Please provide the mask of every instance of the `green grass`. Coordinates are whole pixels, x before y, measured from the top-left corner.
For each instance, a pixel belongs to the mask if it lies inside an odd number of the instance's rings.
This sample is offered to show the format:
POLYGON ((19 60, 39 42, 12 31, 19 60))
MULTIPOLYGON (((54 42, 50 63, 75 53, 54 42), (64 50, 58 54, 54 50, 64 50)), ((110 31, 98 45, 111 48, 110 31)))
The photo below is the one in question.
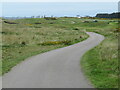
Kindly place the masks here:
POLYGON ((27 58, 32 56, 38 54, 49 51, 55 49, 67 46, 84 40, 89 37, 88 36, 85 32, 85 31, 94 32, 101 34, 105 36, 105 39, 100 45, 89 51, 84 55, 82 60, 81 63, 82 66, 86 76, 87 76, 95 87, 100 88, 117 88, 118 86, 118 58, 118 44, 117 40, 118 36, 116 29, 118 25, 117 20, 99 19, 88 19, 68 18, 57 18, 57 20, 51 20, 53 19, 46 20, 43 18, 32 18, 30 19, 25 19, 9 20, 5 20, 8 21, 17 23, 19 24, 9 24, 3 23, 2 31, 0 33, 2 36, 2 45, 1 43, 2 49, 2 65, 3 63, 2 70, 2 74, 4 74, 9 71, 16 65, 27 58), (93 20, 98 20, 98 22, 93 22, 93 20), (84 21, 89 21, 89 23, 85 23, 84 21), (36 23, 42 23, 40 24, 34 24, 36 23), (111 21, 116 21, 114 22, 109 22, 111 21))
POLYGON ((114 24, 111 24, 102 28, 103 29, 94 30, 96 29, 88 29, 88 31, 92 31, 96 32, 105 36, 105 40, 99 45, 93 49, 87 52, 83 57, 81 63, 83 70, 85 73, 85 74, 96 88, 118 88, 119 85, 118 84, 119 67, 118 60, 118 34, 119 33, 115 32, 117 26, 118 28, 117 24, 113 23, 114 24))
MULTIPOLYGON (((55 49, 67 46, 84 40, 88 38, 88 36, 84 31, 83 29, 80 29, 77 23, 74 25, 70 22, 73 20, 64 19, 60 18, 56 20, 46 20, 42 18, 40 19, 36 19, 30 18, 32 19, 26 19, 10 20, 6 20, 6 21, 18 23, 19 24, 8 24, 3 22, 3 25, 2 30, 0 34, 2 34, 2 70, 2 74, 4 74, 9 71, 10 71, 12 67, 13 67, 19 63, 27 58, 32 56, 38 54, 55 49), (73 29, 77 27, 79 29, 75 30, 73 29), (40 24, 34 24, 36 23, 42 23, 40 24), (65 22, 62 21, 65 20, 65 22)), ((78 19, 73 19, 76 20, 78 19)))

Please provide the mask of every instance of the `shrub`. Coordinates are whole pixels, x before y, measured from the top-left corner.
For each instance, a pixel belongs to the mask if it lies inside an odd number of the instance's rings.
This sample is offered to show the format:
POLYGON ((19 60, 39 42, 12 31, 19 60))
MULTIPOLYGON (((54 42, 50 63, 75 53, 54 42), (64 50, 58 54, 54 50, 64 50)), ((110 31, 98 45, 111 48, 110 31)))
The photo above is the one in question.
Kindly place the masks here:
POLYGON ((38 22, 37 22, 34 24, 43 24, 38 22))
POLYGON ((52 22, 50 22, 50 24, 55 24, 52 22))
POLYGON ((21 45, 26 45, 26 43, 27 42, 23 41, 22 40, 21 45))
POLYGON ((44 19, 49 20, 57 20, 57 18, 53 17, 44 17, 44 19))
POLYGON ((82 38, 82 36, 79 37, 82 38))
POLYGON ((0 32, 0 33, 5 35, 10 34, 15 34, 13 32, 9 32, 4 31, 0 32))
POLYGON ((117 28, 113 31, 116 32, 120 32, 120 28, 117 28))
POLYGON ((66 40, 64 41, 49 41, 37 44, 40 45, 56 45, 60 44, 69 45, 71 44, 71 41, 66 40))
POLYGON ((73 28, 73 30, 80 30, 77 28, 73 28))
POLYGON ((17 23, 8 21, 4 21, 4 23, 11 24, 19 24, 17 23))

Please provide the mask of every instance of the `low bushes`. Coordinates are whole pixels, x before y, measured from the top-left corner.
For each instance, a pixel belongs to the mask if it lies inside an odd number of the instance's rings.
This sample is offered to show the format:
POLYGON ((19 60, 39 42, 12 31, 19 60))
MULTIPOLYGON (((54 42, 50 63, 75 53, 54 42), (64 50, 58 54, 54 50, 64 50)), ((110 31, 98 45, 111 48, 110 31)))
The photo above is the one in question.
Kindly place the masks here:
POLYGON ((4 23, 11 24, 19 24, 17 23, 8 21, 4 21, 4 23))
POLYGON ((55 45, 62 44, 67 45, 71 45, 71 41, 70 40, 67 40, 63 41, 49 41, 37 44, 40 45, 55 45))
POLYGON ((44 19, 49 20, 57 20, 57 18, 53 17, 44 17, 44 19))

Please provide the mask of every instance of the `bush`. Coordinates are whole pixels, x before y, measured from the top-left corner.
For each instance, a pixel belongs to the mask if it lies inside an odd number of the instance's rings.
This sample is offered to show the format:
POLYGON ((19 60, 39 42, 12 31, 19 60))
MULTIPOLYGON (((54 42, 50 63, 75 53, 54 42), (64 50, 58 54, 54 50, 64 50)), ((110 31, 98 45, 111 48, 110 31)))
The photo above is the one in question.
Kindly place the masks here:
POLYGON ((38 22, 37 22, 34 24, 43 24, 38 22))
POLYGON ((73 28, 73 30, 80 30, 77 28, 73 28))
POLYGON ((44 19, 49 20, 57 20, 57 18, 53 17, 44 17, 44 19))
POLYGON ((116 32, 120 32, 120 28, 117 28, 113 31, 116 32))
POLYGON ((26 42, 22 41, 21 44, 22 45, 26 45, 26 42))
POLYGON ((71 41, 66 40, 64 41, 49 41, 37 44, 40 45, 56 45, 60 44, 69 45, 71 44, 71 41))

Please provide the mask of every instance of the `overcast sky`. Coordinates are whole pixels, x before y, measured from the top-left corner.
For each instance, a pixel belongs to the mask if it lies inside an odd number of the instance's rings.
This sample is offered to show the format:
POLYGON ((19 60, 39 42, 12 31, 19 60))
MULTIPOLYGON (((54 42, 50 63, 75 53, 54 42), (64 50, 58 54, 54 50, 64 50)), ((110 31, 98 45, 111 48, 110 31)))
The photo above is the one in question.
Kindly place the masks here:
POLYGON ((120 0, 0 0, 0 1, 5 2, 119 2, 120 0))

